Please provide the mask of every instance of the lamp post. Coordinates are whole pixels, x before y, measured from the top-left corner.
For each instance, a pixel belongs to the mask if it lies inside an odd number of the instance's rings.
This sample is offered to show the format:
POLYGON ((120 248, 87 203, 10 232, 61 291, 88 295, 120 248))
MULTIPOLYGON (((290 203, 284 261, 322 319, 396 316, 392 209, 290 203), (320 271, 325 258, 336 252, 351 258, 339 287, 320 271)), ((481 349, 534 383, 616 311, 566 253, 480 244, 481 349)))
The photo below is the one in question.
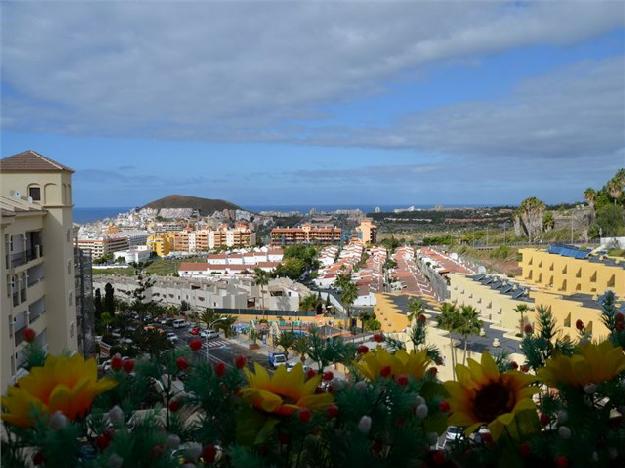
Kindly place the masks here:
POLYGON ((225 317, 221 317, 209 323, 208 322, 208 326, 206 336, 206 357, 208 363, 209 361, 209 331, 212 330, 212 326, 216 323, 225 319, 225 317))

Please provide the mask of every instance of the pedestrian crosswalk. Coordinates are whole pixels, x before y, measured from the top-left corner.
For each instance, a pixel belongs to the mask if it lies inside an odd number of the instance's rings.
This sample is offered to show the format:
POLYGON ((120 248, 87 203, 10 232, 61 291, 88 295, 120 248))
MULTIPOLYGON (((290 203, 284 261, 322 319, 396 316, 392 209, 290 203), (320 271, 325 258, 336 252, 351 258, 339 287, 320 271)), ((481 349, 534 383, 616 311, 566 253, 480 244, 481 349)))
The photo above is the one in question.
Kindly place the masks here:
MULTIPOLYGON (((227 340, 219 338, 215 339, 212 339, 208 340, 208 348, 211 349, 229 347, 231 343, 227 340)), ((206 340, 203 340, 203 344, 202 345, 203 349, 207 349, 207 344, 206 340)))

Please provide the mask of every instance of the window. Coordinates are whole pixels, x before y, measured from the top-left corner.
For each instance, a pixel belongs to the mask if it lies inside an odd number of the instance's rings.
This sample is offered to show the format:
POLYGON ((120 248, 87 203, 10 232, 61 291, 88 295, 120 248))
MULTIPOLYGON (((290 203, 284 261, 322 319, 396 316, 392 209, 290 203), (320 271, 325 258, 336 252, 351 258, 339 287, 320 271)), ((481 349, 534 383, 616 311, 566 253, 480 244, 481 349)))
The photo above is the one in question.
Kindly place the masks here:
POLYGON ((70 274, 71 274, 72 261, 70 259, 67 264, 67 273, 70 274))
POLYGON ((33 186, 28 188, 28 196, 32 198, 33 201, 40 201, 41 199, 41 191, 40 187, 36 186, 33 186))
POLYGON ((72 306, 73 304, 73 293, 71 292, 69 293, 68 302, 69 306, 72 306))
POLYGON ((71 242, 71 232, 68 228, 66 235, 67 239, 67 242, 71 242))

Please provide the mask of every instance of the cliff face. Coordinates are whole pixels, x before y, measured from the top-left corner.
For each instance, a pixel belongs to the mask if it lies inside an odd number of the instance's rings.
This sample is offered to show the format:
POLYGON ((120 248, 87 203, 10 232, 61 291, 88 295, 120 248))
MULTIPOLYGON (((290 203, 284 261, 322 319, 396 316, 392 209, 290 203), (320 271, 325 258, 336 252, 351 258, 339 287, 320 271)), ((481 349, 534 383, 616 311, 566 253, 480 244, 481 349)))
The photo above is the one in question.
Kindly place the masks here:
POLYGON ((193 196, 175 195, 170 195, 148 203, 143 208, 165 209, 163 208, 188 208, 200 210, 199 211, 202 216, 209 215, 216 211, 221 211, 226 209, 231 210, 241 209, 241 207, 229 201, 218 199, 211 199, 193 196))

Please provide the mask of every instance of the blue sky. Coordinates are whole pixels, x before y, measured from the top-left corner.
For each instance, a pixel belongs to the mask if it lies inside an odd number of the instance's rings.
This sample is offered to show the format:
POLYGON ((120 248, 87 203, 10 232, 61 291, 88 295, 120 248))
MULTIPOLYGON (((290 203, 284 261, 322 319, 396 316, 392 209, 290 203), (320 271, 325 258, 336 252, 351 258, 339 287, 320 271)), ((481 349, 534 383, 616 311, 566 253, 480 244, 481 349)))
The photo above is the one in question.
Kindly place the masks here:
POLYGON ((581 200, 584 187, 602 185, 625 161, 625 12, 619 2, 427 2, 357 3, 353 2, 180 4, 162 2, 37 4, 2 4, 2 156, 32 149, 75 168, 74 197, 78 206, 132 206, 172 193, 222 198, 244 205, 430 204, 515 203, 532 194, 551 202, 581 200))

